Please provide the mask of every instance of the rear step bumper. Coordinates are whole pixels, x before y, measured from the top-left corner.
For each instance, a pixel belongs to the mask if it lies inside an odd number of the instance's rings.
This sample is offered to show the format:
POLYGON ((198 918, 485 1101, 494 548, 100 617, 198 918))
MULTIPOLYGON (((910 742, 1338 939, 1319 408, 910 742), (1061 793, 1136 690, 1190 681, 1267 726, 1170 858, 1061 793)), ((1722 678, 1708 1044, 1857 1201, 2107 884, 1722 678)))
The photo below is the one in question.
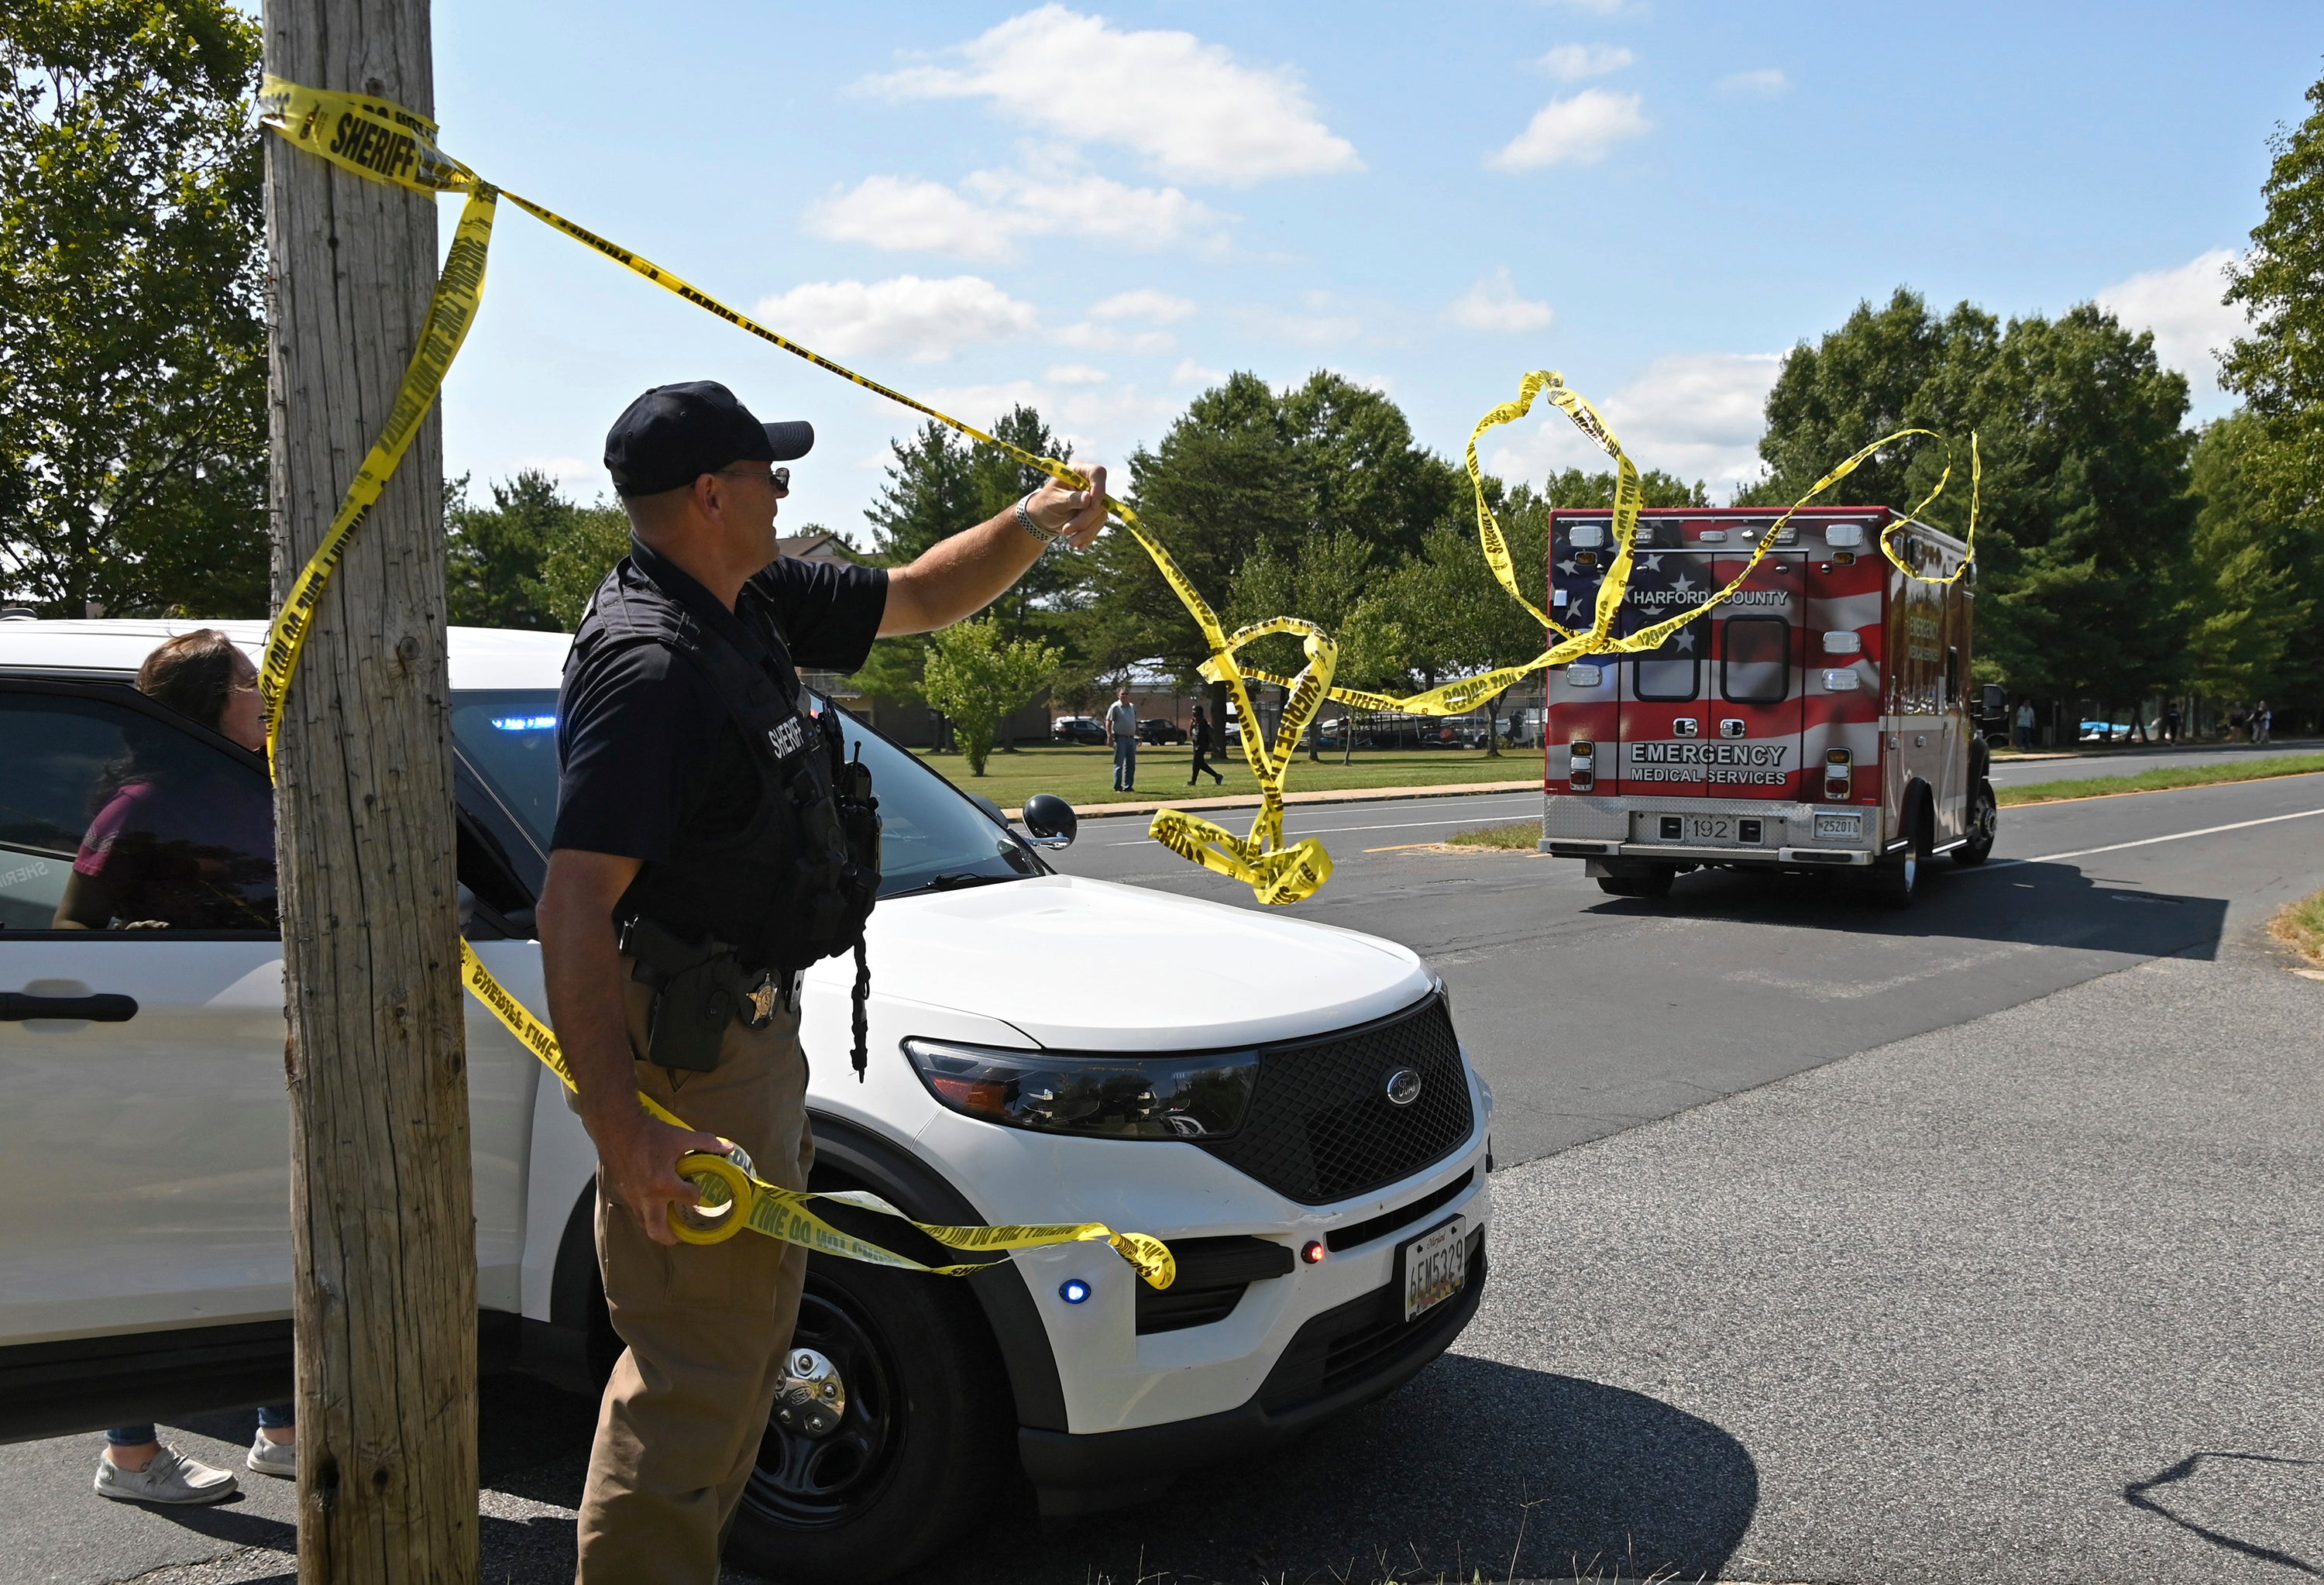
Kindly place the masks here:
POLYGON ((1800 848, 1746 848, 1729 846, 1696 846, 1668 843, 1628 843, 1559 838, 1543 840, 1538 850, 1551 856, 1570 858, 1812 866, 1820 868, 1870 865, 1875 857, 1869 851, 1800 848))

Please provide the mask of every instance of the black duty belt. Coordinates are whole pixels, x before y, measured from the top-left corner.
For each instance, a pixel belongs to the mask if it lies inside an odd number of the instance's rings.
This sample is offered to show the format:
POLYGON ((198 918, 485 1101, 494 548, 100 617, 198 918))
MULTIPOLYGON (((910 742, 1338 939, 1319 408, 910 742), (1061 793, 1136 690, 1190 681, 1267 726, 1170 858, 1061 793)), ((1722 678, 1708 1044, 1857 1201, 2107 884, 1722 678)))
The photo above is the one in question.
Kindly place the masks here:
POLYGON ((779 1009, 797 1012, 801 972, 744 965, 736 948, 713 939, 692 943, 652 920, 638 917, 622 926, 619 949, 634 961, 631 978, 653 989, 646 1059, 664 1067, 706 1072, 715 1070, 726 1027, 737 1018, 753 1029, 766 1027, 779 1009))

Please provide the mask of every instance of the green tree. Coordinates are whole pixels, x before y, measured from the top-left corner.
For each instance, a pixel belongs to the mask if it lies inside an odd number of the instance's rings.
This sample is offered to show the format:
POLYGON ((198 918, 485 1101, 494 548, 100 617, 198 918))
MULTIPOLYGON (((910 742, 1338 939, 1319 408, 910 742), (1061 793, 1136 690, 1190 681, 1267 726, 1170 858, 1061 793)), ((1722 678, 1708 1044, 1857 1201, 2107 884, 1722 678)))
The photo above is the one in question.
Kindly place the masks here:
POLYGON ((927 642, 922 689, 928 702, 952 718, 958 742, 973 776, 982 777, 1002 719, 1051 680, 1064 657, 1062 650, 1035 639, 1005 637, 998 619, 987 617, 962 622, 931 635, 927 642))
MULTIPOLYGON (((1292 557, 1263 543, 1247 558, 1231 585, 1223 617, 1230 630, 1283 615, 1302 616, 1321 625, 1336 644, 1334 683, 1364 689, 1398 688, 1407 680, 1402 631, 1381 592, 1388 580, 1374 571, 1372 548, 1352 530, 1340 529, 1301 540, 1292 557)), ((1305 664, 1302 640, 1290 635, 1274 635, 1257 640, 1241 652, 1244 663, 1286 676, 1293 675, 1305 664)), ((1306 737, 1311 759, 1319 758, 1317 727, 1325 711, 1320 711, 1306 737)))
MULTIPOLYGON (((1968 303, 1938 318, 1917 295, 1901 289, 1882 310, 1862 304, 1840 329, 1792 352, 1767 400, 1768 430, 1759 447, 1770 472, 1744 499, 1789 504, 1833 465, 1889 429, 1920 426, 1953 439, 1954 475, 1933 519, 1958 533, 1966 528, 1969 432, 1978 432, 1985 471, 1979 530, 1979 637, 1983 672, 1997 672, 2015 688, 2049 697, 2125 704, 2173 680, 2185 666, 2185 562, 2196 504, 2189 491, 2186 381, 2155 364, 2151 336, 2132 334, 2095 305, 2080 305, 2054 320, 2032 316, 2003 326, 1968 303)), ((1916 438, 1878 452, 1826 500, 1910 507, 1936 482, 1947 459, 1946 447, 1916 438)))
MULTIPOLYGON (((1409 634, 1411 657, 1432 683, 1535 659, 1546 648, 1547 631, 1502 587, 1482 553, 1473 524, 1454 520, 1431 530, 1421 552, 1403 567, 1389 598, 1409 634)), ((1508 544, 1519 586, 1537 606, 1546 601, 1548 500, 1523 483, 1505 493, 1489 488, 1489 497, 1508 544)), ((1592 487, 1592 477, 1569 470, 1549 481, 1563 493, 1584 497, 1558 504, 1592 505, 1611 503, 1613 475, 1596 476, 1603 490, 1592 487)), ((1499 754, 1499 698, 1488 704, 1489 751, 1499 754)))
POLYGON ((625 511, 616 503, 602 498, 588 507, 573 506, 561 534, 549 545, 540 565, 541 601, 557 631, 575 631, 592 597, 608 572, 630 550, 631 527, 625 511))
MULTIPOLYGON (((1146 523, 1206 599, 1219 604, 1245 563, 1261 548, 1295 562, 1305 539, 1344 530, 1386 564, 1418 548, 1426 531, 1464 498, 1467 482, 1460 471, 1414 443, 1408 423, 1389 398, 1328 372, 1318 372, 1303 385, 1278 392, 1256 375, 1240 372, 1195 398, 1152 451, 1142 449, 1131 457, 1132 499, 1146 523)), ((1094 557, 1097 596, 1082 649, 1102 667, 1157 659, 1187 677, 1208 654, 1194 622, 1133 539, 1117 532, 1101 539, 1094 557)))
POLYGON ((265 341, 261 300, 261 152, 251 114, 262 41, 258 23, 225 0, 14 0, 0 32, 0 593, 51 614, 181 613, 214 616, 262 615, 267 607, 265 341))
POLYGON ((447 595, 450 621, 456 625, 548 631, 557 625, 542 575, 550 549, 571 534, 577 509, 565 499, 556 480, 537 470, 525 470, 509 481, 491 484, 492 508, 475 507, 466 499, 466 476, 447 490, 447 595))
POLYGON ((2302 521, 2285 511, 2299 486, 2278 476, 2286 449, 2270 443, 2265 419, 2246 410, 2206 426, 2194 449, 2191 478, 2202 503, 2194 530, 2189 680, 2200 694, 2223 704, 2262 699, 2313 701, 2324 688, 2324 657, 2318 653, 2319 592, 2324 592, 2324 539, 2314 518, 2302 521))
MULTIPOLYGON (((2280 131, 2271 143, 2274 157, 2264 190, 2264 217, 2251 234, 2252 246, 2232 273, 2227 301, 2244 304, 2252 327, 2222 358, 2222 384, 2244 397, 2247 413, 2210 429, 2198 450, 2199 486, 2208 499, 2198 539, 2202 565, 2219 569, 2198 642, 2221 642, 2235 668, 2211 676, 2218 698, 2267 698, 2281 710, 2288 703, 2311 713, 2324 711, 2324 298, 2316 286, 2324 276, 2324 80, 2306 91, 2311 112, 2299 126, 2280 131), (2283 640, 2281 659, 2263 665, 2279 633, 2283 640)), ((2205 649, 2199 665, 2217 658, 2205 649)))
POLYGON ((2252 248, 2231 271, 2227 301, 2246 306, 2253 334, 2236 340, 2222 360, 2222 384, 2242 395, 2253 411, 2269 423, 2271 442, 2302 447, 2309 479, 2322 477, 2316 465, 2324 439, 2324 292, 2318 289, 2324 277, 2324 79, 2306 91, 2312 113, 2296 128, 2280 130, 2270 144, 2275 157, 2263 189, 2265 217, 2251 234, 2252 248))
MULTIPOLYGON (((873 560, 890 567, 906 565, 943 539, 998 515, 1040 485, 1046 476, 992 447, 967 440, 947 427, 931 419, 908 439, 894 441, 880 499, 865 511, 873 530, 873 560)), ((1010 639, 1034 636, 1067 644, 1072 615, 1086 603, 1088 577, 1084 559, 1060 551, 1045 555, 989 612, 1010 639)), ((921 703, 926 647, 918 639, 880 640, 855 680, 868 694, 895 703, 921 703)), ((1051 431, 1035 409, 1020 404, 991 423, 990 433, 1034 454, 1069 462, 1072 448, 1051 431)))

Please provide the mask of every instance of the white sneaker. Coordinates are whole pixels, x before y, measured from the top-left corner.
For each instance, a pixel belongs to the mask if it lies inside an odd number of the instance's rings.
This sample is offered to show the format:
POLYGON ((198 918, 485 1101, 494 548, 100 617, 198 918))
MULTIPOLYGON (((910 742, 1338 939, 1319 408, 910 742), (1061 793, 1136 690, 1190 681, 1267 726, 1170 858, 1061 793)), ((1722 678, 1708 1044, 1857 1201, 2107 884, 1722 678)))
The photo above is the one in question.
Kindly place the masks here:
POLYGON ((292 1442, 278 1443, 270 1440, 262 1430, 255 1433, 254 1441, 245 1459, 245 1466, 253 1471, 280 1478, 295 1479, 297 1472, 296 1443, 292 1442))
POLYGON ((94 1484, 97 1495, 117 1499, 174 1505, 206 1505, 220 1501, 237 1493, 238 1482, 235 1474, 189 1459, 171 1447, 162 1446, 144 1470, 126 1470, 101 1455, 94 1484))

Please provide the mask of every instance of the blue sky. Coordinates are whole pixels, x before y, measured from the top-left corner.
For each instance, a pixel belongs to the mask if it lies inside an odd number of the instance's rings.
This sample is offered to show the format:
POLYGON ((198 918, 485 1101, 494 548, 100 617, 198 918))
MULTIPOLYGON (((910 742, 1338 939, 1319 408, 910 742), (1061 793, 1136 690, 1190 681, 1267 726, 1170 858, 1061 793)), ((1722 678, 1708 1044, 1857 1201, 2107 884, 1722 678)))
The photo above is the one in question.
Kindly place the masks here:
MULTIPOLYGON (((1554 367, 1605 409, 1637 461, 1727 486, 1755 473, 1760 401, 1781 352, 1900 284, 2005 314, 2052 313, 2094 297, 2156 333, 2163 357, 2194 379, 2198 419, 2224 411, 2207 351, 2234 334, 2217 272, 2259 217, 2268 135, 2324 69, 2324 11, 2310 4, 1950 5, 1943 8, 1581 0, 1413 5, 829 5, 443 0, 435 9, 438 114, 447 147, 487 175, 678 271, 795 337, 980 423, 1014 400, 1032 400, 1089 459, 1120 463, 1223 371, 1248 368, 1279 384, 1326 366, 1384 388, 1446 456, 1528 368, 1554 367)), ((808 417, 820 435, 784 515, 856 533, 908 414, 740 334, 503 207, 483 314, 446 391, 447 464, 484 482, 537 465, 593 499, 604 428, 637 391, 671 379, 721 378, 765 418, 808 417)), ((1513 425, 1487 444, 1489 464, 1512 479, 1591 456, 1563 420, 1513 425)))

